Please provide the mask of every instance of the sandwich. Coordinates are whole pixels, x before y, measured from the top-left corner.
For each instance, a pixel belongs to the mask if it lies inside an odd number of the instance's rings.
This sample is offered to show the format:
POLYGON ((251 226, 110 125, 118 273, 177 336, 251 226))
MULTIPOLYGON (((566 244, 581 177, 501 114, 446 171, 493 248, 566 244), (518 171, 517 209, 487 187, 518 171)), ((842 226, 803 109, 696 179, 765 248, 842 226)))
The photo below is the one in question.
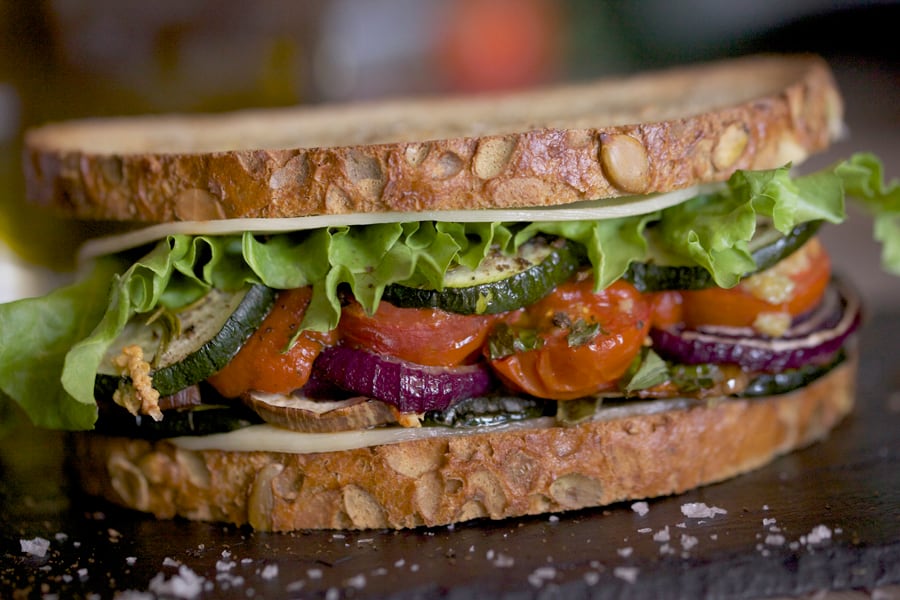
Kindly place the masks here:
POLYGON ((828 66, 819 56, 768 54, 618 78, 492 95, 401 99, 203 115, 159 115, 49 123, 27 132, 23 159, 28 200, 73 220, 103 223, 107 232, 81 246, 77 279, 45 296, 0 305, 0 389, 38 426, 71 431, 72 472, 87 493, 159 517, 228 522, 265 530, 405 528, 567 511, 673 494, 733 477, 825 437, 853 408, 861 302, 851 284, 832 272, 827 250, 815 234, 844 220, 845 197, 871 212, 887 269, 900 273, 900 202, 897 184, 885 185, 880 160, 862 152, 821 171, 797 174, 803 159, 828 147, 843 131, 841 98, 828 66))

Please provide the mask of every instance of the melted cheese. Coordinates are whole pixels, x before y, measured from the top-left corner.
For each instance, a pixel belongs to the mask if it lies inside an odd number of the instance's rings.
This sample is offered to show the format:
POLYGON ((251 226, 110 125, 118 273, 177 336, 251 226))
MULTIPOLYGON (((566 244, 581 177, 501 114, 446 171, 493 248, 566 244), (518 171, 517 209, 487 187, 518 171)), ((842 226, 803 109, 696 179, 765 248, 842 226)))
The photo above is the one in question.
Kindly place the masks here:
POLYGON ((81 261, 143 245, 173 234, 212 235, 238 234, 248 231, 260 233, 274 233, 307 230, 331 226, 362 225, 385 223, 424 221, 467 222, 517 222, 599 220, 646 214, 679 204, 718 185, 713 184, 705 186, 697 186, 666 193, 589 201, 557 206, 495 209, 406 212, 361 213, 284 218, 250 218, 203 221, 184 221, 160 224, 121 234, 86 241, 79 254, 81 261))
MULTIPOLYGON (((332 452, 436 438, 445 438, 490 433, 501 433, 559 426, 553 417, 542 417, 499 426, 463 428, 429 427, 413 428, 397 427, 327 433, 301 433, 269 425, 256 425, 226 433, 198 436, 173 438, 168 440, 180 448, 194 451, 211 450, 235 452, 248 452, 259 451, 300 454, 332 452)), ((684 399, 667 399, 663 400, 629 402, 609 407, 600 407, 593 421, 606 421, 687 408, 696 402, 684 399)))

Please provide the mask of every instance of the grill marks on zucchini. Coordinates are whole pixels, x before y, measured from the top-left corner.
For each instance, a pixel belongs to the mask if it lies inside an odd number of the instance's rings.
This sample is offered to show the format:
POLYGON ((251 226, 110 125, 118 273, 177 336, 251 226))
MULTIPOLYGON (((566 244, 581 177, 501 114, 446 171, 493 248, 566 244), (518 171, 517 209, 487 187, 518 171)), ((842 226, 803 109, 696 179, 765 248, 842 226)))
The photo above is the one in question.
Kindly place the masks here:
POLYGON ((202 381, 224 367, 234 356, 263 320, 274 302, 276 291, 261 285, 254 285, 237 292, 228 292, 212 289, 200 300, 176 315, 180 323, 180 333, 169 339, 164 325, 159 321, 147 324, 143 315, 132 320, 107 354, 95 381, 95 394, 102 398, 109 397, 121 383, 129 382, 117 373, 111 362, 124 346, 136 344, 142 347, 145 359, 153 365, 152 376, 153 387, 163 396, 171 395, 189 386, 202 381))
POLYGON ((581 264, 581 253, 576 244, 562 239, 548 241, 541 237, 536 237, 522 245, 515 256, 509 256, 497 250, 488 255, 475 271, 459 266, 447 272, 442 290, 417 288, 394 284, 386 287, 382 298, 400 308, 436 308, 460 314, 494 314, 514 310, 533 303, 546 295, 557 286, 572 277, 581 264))

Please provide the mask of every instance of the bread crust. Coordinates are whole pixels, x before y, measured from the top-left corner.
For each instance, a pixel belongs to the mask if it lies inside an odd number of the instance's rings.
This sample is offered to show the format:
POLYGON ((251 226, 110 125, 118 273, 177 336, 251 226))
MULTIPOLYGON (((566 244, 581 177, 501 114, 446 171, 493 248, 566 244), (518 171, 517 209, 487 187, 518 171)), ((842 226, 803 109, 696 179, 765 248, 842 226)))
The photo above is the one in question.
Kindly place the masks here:
POLYGON ((768 463, 777 456, 823 438, 853 408, 856 365, 855 357, 801 390, 764 399, 725 401, 676 410, 562 427, 476 434, 306 455, 265 452, 189 451, 165 441, 153 442, 85 433, 74 434, 73 465, 86 492, 164 518, 182 517, 250 525, 259 530, 404 528, 442 525, 483 517, 496 519, 601 506, 621 501, 673 494, 738 475, 768 463))
POLYGON ((24 162, 28 199, 66 216, 99 220, 159 222, 248 217, 287 217, 345 213, 543 206, 671 190, 729 177, 736 169, 773 168, 826 148, 841 127, 842 103, 827 63, 813 55, 751 57, 625 78, 509 95, 450 99, 395 100, 364 104, 244 112, 215 116, 160 116, 50 124, 27 133, 24 162))

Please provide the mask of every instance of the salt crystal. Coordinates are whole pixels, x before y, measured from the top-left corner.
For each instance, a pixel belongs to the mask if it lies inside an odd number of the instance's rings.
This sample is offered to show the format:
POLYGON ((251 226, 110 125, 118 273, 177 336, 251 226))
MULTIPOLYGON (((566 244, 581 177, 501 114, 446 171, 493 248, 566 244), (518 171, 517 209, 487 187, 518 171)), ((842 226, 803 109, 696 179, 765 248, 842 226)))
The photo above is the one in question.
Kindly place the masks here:
POLYGON ((67 541, 68 537, 68 535, 64 533, 60 532, 55 534, 55 539, 59 542, 63 542, 67 541))
POLYGON ((727 510, 717 507, 710 507, 703 503, 686 503, 681 505, 681 511, 686 517, 696 519, 710 518, 714 517, 718 514, 727 514, 727 510))
POLYGON ((170 557, 165 557, 162 563, 164 567, 176 567, 180 566, 180 563, 176 560, 170 557))
POLYGON ((269 580, 273 579, 277 577, 279 573, 279 568, 277 564, 267 564, 262 570, 260 574, 263 579, 269 580))
POLYGON ((583 578, 587 586, 593 586, 600 582, 600 574, 593 571, 589 571, 584 574, 583 578))
POLYGON ((682 534, 680 540, 683 550, 689 550, 698 544, 698 540, 696 537, 685 534, 682 534))
POLYGON ((665 525, 665 528, 656 532, 653 536, 653 540, 659 542, 668 542, 670 539, 669 527, 665 525))
POLYGON ((503 553, 499 553, 493 563, 494 566, 500 568, 508 568, 514 566, 514 558, 503 553))
POLYGON ((224 572, 229 571, 236 566, 236 563, 233 561, 220 560, 216 562, 216 570, 219 572, 224 572))
POLYGON ((769 525, 773 525, 778 521, 774 518, 764 518, 762 521, 763 526, 766 527, 771 526, 769 525))
POLYGON ((532 586, 536 587, 540 587, 545 581, 550 580, 556 577, 556 568, 547 566, 549 567, 538 567, 527 577, 532 586))
POLYGON ((149 590, 154 593, 160 596, 164 596, 187 599, 197 597, 203 592, 205 579, 194 572, 185 565, 179 566, 178 573, 167 580, 162 572, 158 574, 149 582, 149 590))
POLYGON ((621 557, 626 558, 630 556, 633 552, 633 548, 631 547, 625 547, 617 549, 617 552, 621 557))
POLYGON ((772 546, 781 546, 785 544, 786 540, 785 536, 777 534, 768 534, 765 539, 765 544, 772 546))
POLYGON ((132 566, 136 563, 137 559, 137 557, 133 556, 129 556, 125 558, 125 560, 127 565, 132 566))
POLYGON ((645 516, 649 511, 649 507, 647 502, 642 501, 640 502, 636 502, 631 505, 631 509, 640 516, 645 516))
POLYGON ((638 533, 649 533, 653 531, 652 528, 646 527, 645 528, 637 529, 638 533))
POLYGON ((832 538, 832 531, 825 525, 817 525, 806 537, 806 542, 809 544, 816 544, 832 538))
POLYGON ((21 552, 41 558, 45 556, 50 545, 50 541, 41 537, 36 537, 30 540, 24 539, 20 539, 20 544, 21 552))
POLYGON ((307 569, 307 576, 311 579, 321 579, 323 575, 322 570, 317 568, 307 569))
POLYGON ((301 580, 297 580, 288 584, 285 589, 288 593, 296 592, 300 591, 305 586, 305 582, 301 580))
POLYGON ((560 519, 559 518, 557 515, 550 515, 548 519, 550 523, 558 523, 560 519))
POLYGON ((346 580, 344 583, 347 587, 355 588, 360 590, 365 588, 366 584, 366 580, 365 575, 359 574, 346 580))
POLYGON ((616 567, 613 572, 615 576, 626 581, 630 583, 634 583, 637 579, 639 573, 639 569, 635 567, 616 567))

